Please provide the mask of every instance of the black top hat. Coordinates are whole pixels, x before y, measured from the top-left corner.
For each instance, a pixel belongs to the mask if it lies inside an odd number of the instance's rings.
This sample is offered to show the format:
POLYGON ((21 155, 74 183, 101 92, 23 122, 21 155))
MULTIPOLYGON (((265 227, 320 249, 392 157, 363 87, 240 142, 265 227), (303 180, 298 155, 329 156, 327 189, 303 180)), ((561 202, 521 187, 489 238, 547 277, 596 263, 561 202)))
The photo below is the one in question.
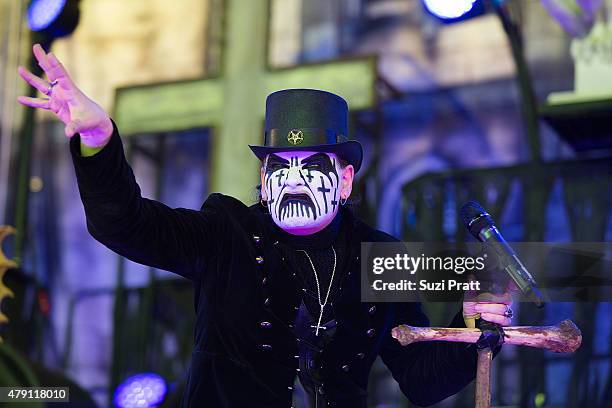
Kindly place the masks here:
POLYGON ((361 166, 363 155, 362 145, 357 141, 348 139, 348 106, 345 100, 339 96, 329 92, 311 89, 288 89, 272 93, 267 97, 266 104, 264 146, 249 145, 254 154, 262 161, 268 154, 286 151, 316 151, 333 153, 354 166, 355 174, 361 166))

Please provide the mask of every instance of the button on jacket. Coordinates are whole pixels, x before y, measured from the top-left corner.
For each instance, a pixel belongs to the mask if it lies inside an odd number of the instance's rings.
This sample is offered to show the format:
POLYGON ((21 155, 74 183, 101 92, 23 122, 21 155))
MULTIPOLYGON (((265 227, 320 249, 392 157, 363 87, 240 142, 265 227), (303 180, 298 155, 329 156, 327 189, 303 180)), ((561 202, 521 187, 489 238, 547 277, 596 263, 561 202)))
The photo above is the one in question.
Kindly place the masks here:
MULTIPOLYGON (((191 280, 194 288, 196 320, 193 352, 183 402, 183 407, 291 407, 294 380, 300 369, 298 347, 293 327, 303 293, 270 237, 271 218, 260 204, 248 206, 234 198, 220 194, 211 194, 199 210, 178 208, 172 209, 162 203, 142 197, 132 171, 125 158, 120 137, 116 128, 109 143, 93 157, 81 157, 79 135, 70 140, 70 147, 90 234, 107 247, 132 261, 173 272, 191 280)), ((359 256, 361 242, 398 241, 393 237, 372 228, 353 216, 350 210, 342 208, 342 219, 349 224, 349 247, 341 291, 333 303, 336 325, 333 339, 322 351, 318 363, 323 385, 319 389, 329 407, 366 407, 366 391, 369 371, 375 359, 380 356, 407 397, 417 405, 430 405, 459 391, 475 378, 476 346, 459 343, 428 342, 402 347, 389 333, 399 323, 425 327, 429 323, 419 303, 360 303, 359 256)), ((459 311, 450 326, 465 327, 459 311)))

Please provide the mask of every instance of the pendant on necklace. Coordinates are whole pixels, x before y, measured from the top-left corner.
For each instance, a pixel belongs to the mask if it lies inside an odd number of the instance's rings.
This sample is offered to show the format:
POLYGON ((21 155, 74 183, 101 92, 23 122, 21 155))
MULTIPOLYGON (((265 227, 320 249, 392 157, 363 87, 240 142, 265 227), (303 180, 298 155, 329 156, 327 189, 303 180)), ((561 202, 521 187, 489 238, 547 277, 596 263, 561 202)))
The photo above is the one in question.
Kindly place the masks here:
POLYGON ((327 304, 331 290, 335 274, 337 263, 337 256, 333 244, 331 247, 333 255, 334 260, 333 265, 330 282, 327 292, 323 301, 321 298, 321 290, 319 282, 319 278, 315 267, 309 254, 304 250, 299 250, 305 254, 308 259, 314 275, 317 288, 317 298, 320 308, 320 312, 318 321, 316 326, 311 326, 311 328, 315 328, 315 336, 318 336, 319 330, 320 329, 326 330, 326 326, 321 326, 324 308, 327 304))
POLYGON ((320 329, 325 330, 327 329, 326 326, 321 326, 321 323, 323 315, 323 307, 322 307, 320 312, 318 321, 316 327, 315 325, 311 325, 311 328, 315 328, 315 336, 318 336, 319 330, 320 329))

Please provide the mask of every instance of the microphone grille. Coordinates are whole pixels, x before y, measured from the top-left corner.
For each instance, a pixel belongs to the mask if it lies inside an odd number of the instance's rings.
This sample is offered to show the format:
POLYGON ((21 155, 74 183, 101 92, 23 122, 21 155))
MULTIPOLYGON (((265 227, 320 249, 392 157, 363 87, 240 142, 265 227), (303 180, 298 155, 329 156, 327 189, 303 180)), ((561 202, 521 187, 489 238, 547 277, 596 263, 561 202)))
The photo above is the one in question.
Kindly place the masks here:
POLYGON ((469 201, 463 205, 460 211, 461 218, 465 226, 475 238, 480 240, 479 235, 480 231, 485 227, 493 225, 493 221, 485 209, 476 201, 469 201))

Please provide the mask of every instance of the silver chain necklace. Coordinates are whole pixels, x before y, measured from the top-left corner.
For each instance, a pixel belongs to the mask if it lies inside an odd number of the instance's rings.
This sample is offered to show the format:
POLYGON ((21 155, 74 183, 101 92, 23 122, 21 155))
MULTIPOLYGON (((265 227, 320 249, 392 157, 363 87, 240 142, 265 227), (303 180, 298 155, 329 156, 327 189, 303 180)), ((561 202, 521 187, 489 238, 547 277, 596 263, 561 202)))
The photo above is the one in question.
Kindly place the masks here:
POLYGON ((298 250, 304 252, 308 259, 314 274, 317 288, 318 301, 320 308, 320 312, 317 324, 316 326, 310 326, 315 329, 315 336, 318 336, 319 329, 324 328, 321 324, 324 308, 327 304, 334 278, 336 267, 337 258, 335 249, 334 249, 333 244, 331 247, 333 252, 334 260, 332 272, 329 286, 325 298, 323 302, 321 300, 321 293, 319 280, 317 272, 313 263, 308 253, 304 250, 298 250))

